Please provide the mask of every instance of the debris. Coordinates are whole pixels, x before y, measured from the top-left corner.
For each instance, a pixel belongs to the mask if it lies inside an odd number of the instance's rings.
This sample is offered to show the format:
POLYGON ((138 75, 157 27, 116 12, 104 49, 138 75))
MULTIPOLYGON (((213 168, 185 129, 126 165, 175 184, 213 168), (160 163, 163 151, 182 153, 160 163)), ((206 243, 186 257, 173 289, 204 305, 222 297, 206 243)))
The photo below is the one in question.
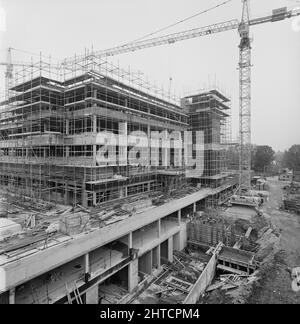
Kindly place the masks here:
POLYGON ((250 235, 252 231, 252 227, 249 226, 246 232, 245 237, 245 238, 249 238, 250 235))
POLYGON ((214 284, 209 286, 206 290, 206 292, 209 292, 219 288, 223 286, 224 284, 224 282, 218 282, 214 284))
POLYGON ((77 204, 77 208, 78 207, 82 210, 89 213, 91 211, 89 209, 84 207, 79 204, 77 204))
POLYGON ((4 218, 0 218, 0 241, 6 239, 4 238, 10 237, 19 233, 23 230, 22 229, 21 225, 9 219, 4 218))
POLYGON ((220 281, 218 281, 213 284, 207 288, 206 292, 210 292, 217 289, 221 288, 221 290, 227 290, 236 288, 240 286, 249 284, 259 279, 258 277, 253 274, 251 275, 225 274, 227 275, 220 275, 219 278, 220 281))
POLYGON ((46 233, 50 234, 51 233, 58 232, 60 228, 60 226, 59 221, 57 221, 52 223, 47 227, 46 232, 46 233))
POLYGON ((122 205, 121 209, 127 212, 139 212, 144 211, 144 210, 149 208, 152 207, 152 203, 151 199, 144 199, 136 201, 129 203, 127 203, 122 205))

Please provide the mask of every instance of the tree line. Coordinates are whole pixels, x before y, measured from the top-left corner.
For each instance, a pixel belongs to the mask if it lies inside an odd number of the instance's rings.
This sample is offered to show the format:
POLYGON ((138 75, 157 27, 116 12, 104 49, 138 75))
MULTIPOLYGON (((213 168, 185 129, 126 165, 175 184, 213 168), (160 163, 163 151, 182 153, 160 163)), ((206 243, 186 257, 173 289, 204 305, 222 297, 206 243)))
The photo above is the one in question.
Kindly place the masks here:
MULTIPOLYGON (((257 172, 265 172, 271 168, 279 170, 283 168, 288 168, 292 170, 300 170, 300 144, 293 145, 287 150, 283 152, 275 152, 271 146, 265 145, 252 145, 251 150, 251 169, 257 172)), ((229 169, 238 169, 239 159, 239 155, 238 146, 234 146, 229 148, 228 153, 228 157, 229 169)))

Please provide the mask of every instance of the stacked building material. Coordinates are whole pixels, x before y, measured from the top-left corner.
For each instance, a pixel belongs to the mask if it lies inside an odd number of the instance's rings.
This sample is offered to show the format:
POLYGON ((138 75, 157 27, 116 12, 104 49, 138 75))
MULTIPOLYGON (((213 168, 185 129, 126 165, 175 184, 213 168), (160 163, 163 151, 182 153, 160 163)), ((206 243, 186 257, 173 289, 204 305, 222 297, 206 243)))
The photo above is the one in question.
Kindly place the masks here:
POLYGON ((289 210, 297 213, 300 214, 300 195, 287 195, 283 201, 284 207, 287 210, 289 210))
POLYGON ((68 235, 75 235, 80 233, 83 232, 89 228, 89 221, 90 217, 88 213, 80 212, 76 212, 78 213, 69 214, 61 216, 59 223, 59 228, 60 232, 61 232, 68 235))
POLYGON ((268 191, 270 188, 268 182, 264 180, 260 179, 257 182, 256 187, 255 185, 255 190, 266 191, 268 191))
POLYGON ((300 185, 297 183, 292 183, 289 185, 284 187, 283 206, 284 209, 300 214, 300 185))

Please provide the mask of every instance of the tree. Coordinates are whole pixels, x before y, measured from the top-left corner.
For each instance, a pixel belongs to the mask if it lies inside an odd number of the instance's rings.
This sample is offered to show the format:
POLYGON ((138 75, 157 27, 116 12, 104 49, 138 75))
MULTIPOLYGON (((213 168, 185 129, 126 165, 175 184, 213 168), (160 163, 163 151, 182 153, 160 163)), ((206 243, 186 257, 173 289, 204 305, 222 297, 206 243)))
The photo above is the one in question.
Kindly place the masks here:
POLYGON ((279 151, 277 153, 276 151, 275 158, 275 162, 278 167, 281 168, 283 167, 284 159, 284 154, 286 153, 279 151))
POLYGON ((275 157, 275 153, 272 147, 265 145, 263 146, 257 146, 255 151, 253 154, 253 164, 252 162, 253 168, 254 170, 260 172, 264 172, 265 168, 265 167, 270 166, 272 162, 273 162, 275 157))
POLYGON ((283 166, 290 169, 295 170, 300 170, 300 144, 296 144, 289 148, 289 150, 284 152, 283 162, 283 166))

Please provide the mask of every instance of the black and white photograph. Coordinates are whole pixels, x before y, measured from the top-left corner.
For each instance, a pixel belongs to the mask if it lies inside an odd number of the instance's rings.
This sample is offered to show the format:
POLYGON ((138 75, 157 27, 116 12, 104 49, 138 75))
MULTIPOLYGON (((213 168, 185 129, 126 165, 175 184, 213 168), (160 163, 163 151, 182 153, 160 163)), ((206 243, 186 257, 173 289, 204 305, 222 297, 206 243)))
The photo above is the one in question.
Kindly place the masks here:
MULTIPOLYGON (((95 316, 89 323, 115 319, 130 322, 152 319, 203 320, 208 305, 300 304, 300 0, 0 0, 0 312, 9 304, 94 304, 90 311, 77 308, 69 316, 95 316)), ((60 316, 48 308, 43 317, 60 316)), ((8 309, 11 316, 23 314, 8 309)), ((210 308, 210 316, 218 311, 210 308)))

